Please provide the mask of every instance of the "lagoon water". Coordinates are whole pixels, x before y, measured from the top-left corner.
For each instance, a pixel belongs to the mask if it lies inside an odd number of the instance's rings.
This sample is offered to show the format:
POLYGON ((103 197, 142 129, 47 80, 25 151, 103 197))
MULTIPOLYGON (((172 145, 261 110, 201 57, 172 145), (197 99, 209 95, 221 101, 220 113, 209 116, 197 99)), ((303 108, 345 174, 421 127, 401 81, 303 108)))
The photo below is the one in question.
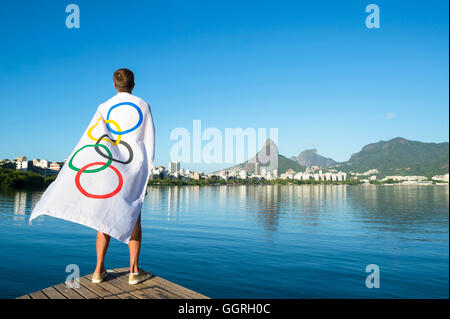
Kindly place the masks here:
MULTIPOLYGON (((160 276, 213 298, 449 298, 449 186, 368 186, 281 185, 275 186, 212 186, 150 187, 142 212, 143 239, 140 266, 160 276), (368 289, 365 284, 368 264, 377 264, 380 270, 380 288, 368 289)), ((29 215, 41 192, 1 192, 0 200, 0 298, 13 298, 65 281, 67 264, 78 264, 82 276, 92 272, 95 265, 95 231, 86 227, 47 216, 41 217, 28 226, 29 215)), ((125 244, 112 239, 106 260, 107 268, 128 267, 128 250, 125 244)))

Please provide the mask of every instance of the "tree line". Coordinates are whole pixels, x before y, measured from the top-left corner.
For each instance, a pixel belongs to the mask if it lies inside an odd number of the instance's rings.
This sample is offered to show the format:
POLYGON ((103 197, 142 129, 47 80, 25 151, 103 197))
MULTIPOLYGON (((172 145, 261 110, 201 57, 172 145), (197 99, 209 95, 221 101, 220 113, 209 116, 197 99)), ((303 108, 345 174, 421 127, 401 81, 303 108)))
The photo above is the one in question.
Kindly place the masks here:
POLYGON ((46 176, 42 175, 32 172, 27 172, 19 171, 12 169, 4 168, 0 168, 0 188, 5 189, 17 189, 15 190, 24 189, 45 189, 49 184, 55 180, 56 176, 46 176))

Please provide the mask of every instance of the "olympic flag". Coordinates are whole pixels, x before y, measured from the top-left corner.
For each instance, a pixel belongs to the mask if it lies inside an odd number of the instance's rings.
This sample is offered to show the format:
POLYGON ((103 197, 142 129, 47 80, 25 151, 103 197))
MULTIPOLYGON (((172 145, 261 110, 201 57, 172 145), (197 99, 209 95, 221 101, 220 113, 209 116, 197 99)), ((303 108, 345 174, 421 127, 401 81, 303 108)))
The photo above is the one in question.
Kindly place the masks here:
POLYGON ((41 215, 48 215, 81 224, 93 228, 109 235, 127 244, 141 210, 146 191, 147 182, 154 157, 154 126, 150 107, 145 101, 129 93, 121 92, 99 106, 88 127, 53 183, 45 191, 33 210, 29 220, 30 226, 33 219, 41 215))

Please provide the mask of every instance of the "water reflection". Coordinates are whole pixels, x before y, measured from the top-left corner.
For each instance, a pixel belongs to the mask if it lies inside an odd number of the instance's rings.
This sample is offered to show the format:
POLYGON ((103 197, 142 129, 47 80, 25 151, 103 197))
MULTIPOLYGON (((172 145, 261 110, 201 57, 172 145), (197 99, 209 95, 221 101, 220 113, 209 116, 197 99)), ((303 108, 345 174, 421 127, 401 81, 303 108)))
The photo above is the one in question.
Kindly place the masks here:
POLYGON ((317 226, 334 222, 349 221, 368 224, 381 223, 394 227, 407 224, 429 224, 435 222, 448 223, 448 200, 449 190, 448 186, 397 186, 387 187, 332 185, 266 185, 264 186, 232 186, 204 187, 198 186, 150 187, 146 200, 148 204, 167 212, 167 220, 178 220, 181 214, 187 215, 200 211, 213 215, 218 212, 229 214, 247 214, 255 217, 257 223, 267 232, 276 232, 280 225, 280 219, 285 218, 295 225, 304 226, 317 226))
POLYGON ((246 189, 245 197, 241 197, 241 201, 242 200, 249 204, 254 208, 251 210, 255 212, 257 217, 262 223, 264 230, 271 232, 276 231, 278 227, 280 211, 280 207, 281 193, 279 185, 270 185, 266 187, 256 187, 246 188, 245 186, 241 186, 246 189))
POLYGON ((17 215, 25 215, 26 206, 27 194, 26 192, 20 191, 16 193, 15 192, 14 201, 14 211, 15 219, 23 219, 23 216, 21 218, 15 216, 17 215))
POLYGON ((213 215, 216 211, 237 214, 252 214, 265 231, 273 232, 278 229, 280 216, 286 215, 290 218, 296 219, 309 225, 317 225, 321 215, 330 210, 338 212, 345 210, 347 203, 347 185, 292 185, 288 186, 274 185, 265 186, 230 186, 208 187, 195 186, 149 187, 146 203, 151 207, 156 207, 167 212, 167 220, 178 220, 180 214, 188 214, 193 211, 204 210, 213 215))
MULTIPOLYGON (((143 210, 143 225, 147 244, 143 246, 143 258, 156 273, 173 274, 172 280, 184 284, 213 297, 226 297, 288 298, 297 297, 320 298, 429 297, 448 298, 448 186, 404 186, 386 187, 331 185, 275 185, 271 186, 216 186, 149 187, 143 210), (384 274, 382 288, 375 292, 366 290, 364 283, 364 267, 369 263, 381 264, 384 274)), ((26 227, 28 215, 41 195, 39 192, 2 192, 0 196, 0 242, 7 243, 0 253, 0 259, 6 267, 0 280, 0 296, 16 296, 30 291, 30 283, 36 283, 36 290, 61 280, 59 271, 76 256, 84 256, 77 261, 83 269, 91 269, 91 262, 95 255, 92 245, 93 232, 55 218, 48 218, 41 227, 26 227), (9 272, 18 270, 9 266, 21 264, 23 281, 10 285, 9 272), (25 277, 38 267, 48 270, 47 275, 25 277)), ((116 250, 108 255, 112 265, 123 265, 127 257, 116 250)), ((113 245, 112 250, 120 248, 113 245)))
POLYGON ((434 225, 439 225, 448 229, 449 201, 449 186, 420 186, 412 185, 408 186, 402 185, 400 186, 370 187, 356 187, 352 189, 352 195, 348 200, 352 208, 353 217, 370 226, 376 224, 381 225, 387 229, 405 232, 417 231, 419 229, 425 233, 427 227, 434 225))
MULTIPOLYGON (((402 227, 406 224, 423 228, 432 225, 448 225, 449 199, 449 186, 388 186, 384 187, 366 186, 322 185, 267 185, 265 186, 222 186, 214 187, 194 186, 150 187, 144 203, 153 211, 159 214, 165 211, 166 221, 178 221, 183 214, 188 217, 201 212, 206 219, 219 213, 225 218, 228 214, 252 216, 257 224, 267 233, 275 232, 279 229, 281 220, 286 219, 290 225, 309 226, 329 225, 333 222, 352 221, 372 227, 378 225, 392 229, 399 229, 406 232, 417 231, 411 227, 402 227)), ((0 194, 0 211, 7 214, 15 220, 24 220, 41 196, 42 192, 19 191, 0 194)))

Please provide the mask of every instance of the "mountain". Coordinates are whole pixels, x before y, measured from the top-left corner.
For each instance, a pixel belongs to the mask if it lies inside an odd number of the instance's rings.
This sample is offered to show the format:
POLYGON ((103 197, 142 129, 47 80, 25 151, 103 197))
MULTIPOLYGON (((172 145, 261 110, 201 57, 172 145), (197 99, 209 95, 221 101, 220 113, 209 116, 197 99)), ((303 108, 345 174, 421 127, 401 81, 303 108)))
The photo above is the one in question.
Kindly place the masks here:
POLYGON ((310 150, 305 150, 298 155, 298 157, 293 156, 291 159, 299 163, 300 165, 305 166, 317 166, 321 167, 326 168, 332 165, 337 164, 337 162, 330 158, 325 157, 318 154, 317 153, 317 149, 308 149, 310 150))
POLYGON ((429 177, 444 174, 449 172, 449 142, 437 143, 426 143, 408 140, 404 138, 398 137, 387 141, 381 141, 364 146, 360 152, 353 154, 349 160, 332 166, 333 168, 347 172, 353 172, 362 173, 371 169, 376 169, 379 171, 378 176, 395 175, 421 175, 429 177))
POLYGON ((278 170, 278 174, 284 173, 290 169, 294 170, 296 172, 303 171, 307 168, 294 161, 284 156, 279 154, 277 145, 270 139, 267 139, 263 147, 259 150, 257 154, 247 161, 227 169, 225 170, 239 170, 244 169, 248 172, 254 172, 254 163, 260 163, 260 169, 264 168, 269 171, 278 170))

